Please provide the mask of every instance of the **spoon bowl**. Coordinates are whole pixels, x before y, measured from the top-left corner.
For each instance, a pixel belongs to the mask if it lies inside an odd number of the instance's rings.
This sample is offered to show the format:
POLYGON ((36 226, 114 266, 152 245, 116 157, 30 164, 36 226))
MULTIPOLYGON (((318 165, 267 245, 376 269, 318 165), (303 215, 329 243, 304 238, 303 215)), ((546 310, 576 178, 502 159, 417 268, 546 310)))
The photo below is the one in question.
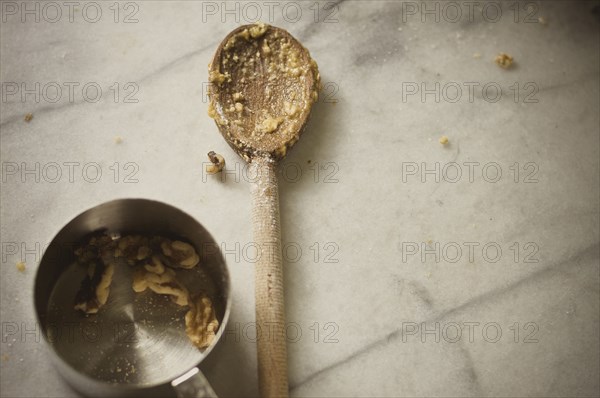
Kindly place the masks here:
POLYGON ((242 26, 234 30, 226 37, 218 48, 209 67, 209 97, 211 101, 209 105, 209 115, 213 117, 222 135, 234 150, 248 162, 257 157, 281 160, 297 141, 309 117, 312 104, 317 100, 320 78, 317 66, 307 50, 285 30, 264 24, 242 26))

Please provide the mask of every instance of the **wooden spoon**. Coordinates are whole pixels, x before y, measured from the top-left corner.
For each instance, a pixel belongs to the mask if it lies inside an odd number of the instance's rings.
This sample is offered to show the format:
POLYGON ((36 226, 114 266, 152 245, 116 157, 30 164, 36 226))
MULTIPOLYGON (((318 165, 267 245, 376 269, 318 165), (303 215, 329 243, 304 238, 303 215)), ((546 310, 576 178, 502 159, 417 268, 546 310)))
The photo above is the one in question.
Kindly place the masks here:
POLYGON ((249 175, 252 180, 251 188, 253 204, 252 217, 254 239, 261 251, 256 267, 256 322, 261 334, 257 342, 258 367, 260 392, 263 397, 288 397, 287 363, 280 225, 276 165, 297 141, 308 120, 312 105, 317 100, 320 83, 320 78, 317 66, 306 49, 285 30, 264 24, 243 25, 231 32, 218 47, 209 68, 209 114, 215 121, 221 133, 230 146, 249 164, 249 175))

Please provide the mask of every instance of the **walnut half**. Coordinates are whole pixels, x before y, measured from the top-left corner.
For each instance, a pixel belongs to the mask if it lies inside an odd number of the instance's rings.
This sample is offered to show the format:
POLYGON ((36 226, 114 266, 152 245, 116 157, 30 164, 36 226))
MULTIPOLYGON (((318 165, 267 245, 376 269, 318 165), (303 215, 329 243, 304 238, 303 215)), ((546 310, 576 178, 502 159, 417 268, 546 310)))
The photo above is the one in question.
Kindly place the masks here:
POLYGON ((190 309, 186 314, 185 319, 186 329, 186 333, 194 345, 200 349, 204 349, 210 345, 214 339, 219 326, 211 300, 205 296, 201 295, 189 300, 190 309))
POLYGON ((97 313, 100 308, 107 302, 114 273, 114 263, 95 262, 88 265, 88 276, 82 281, 80 289, 77 294, 74 309, 82 311, 87 314, 92 314, 97 313))

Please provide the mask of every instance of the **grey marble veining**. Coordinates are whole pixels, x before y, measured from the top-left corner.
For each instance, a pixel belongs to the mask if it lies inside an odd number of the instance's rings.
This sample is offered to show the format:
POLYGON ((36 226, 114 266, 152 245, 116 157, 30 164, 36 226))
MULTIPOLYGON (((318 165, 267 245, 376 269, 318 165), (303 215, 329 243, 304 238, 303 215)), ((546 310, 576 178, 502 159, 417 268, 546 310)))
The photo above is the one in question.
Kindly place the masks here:
MULTIPOLYGON (((304 136, 281 166, 280 204, 284 242, 288 242, 285 269, 286 306, 289 328, 289 373, 291 396, 598 396, 599 361, 599 76, 599 2, 478 2, 470 19, 465 3, 457 3, 463 15, 455 21, 448 2, 348 1, 336 2, 256 2, 265 21, 285 28, 304 43, 318 63, 324 87, 304 136), (514 56, 514 68, 502 70, 493 61, 500 51, 514 56), (442 134, 450 139, 445 147, 437 142, 442 134)), ((249 326, 254 322, 253 263, 246 246, 251 243, 249 190, 242 161, 229 149, 206 114, 207 65, 217 44, 231 29, 253 17, 247 2, 158 1, 121 2, 117 23, 109 3, 101 3, 102 17, 94 24, 83 19, 84 1, 75 10, 73 23, 65 15, 55 23, 24 21, 3 3, 0 37, 2 200, 1 344, 0 373, 1 396, 76 396, 54 370, 37 332, 24 333, 36 327, 31 298, 35 269, 43 247, 66 222, 85 209, 117 197, 146 197, 170 203, 192 214, 222 243, 232 274, 234 294, 229 333, 201 368, 222 396, 257 396, 255 346, 249 326), (202 174, 209 149, 224 154, 229 172, 225 181, 202 174), (30 89, 40 82, 40 98, 10 91, 25 82, 30 89), (50 85, 53 81, 63 88, 62 98, 54 103, 50 85), (93 88, 84 96, 83 85, 101 86, 102 97, 95 103, 93 88), (61 165, 62 175, 44 174, 51 162, 61 165), (66 161, 78 164, 71 183, 66 161), (23 258, 27 270, 20 274, 14 265, 23 258), (64 83, 77 84, 70 99, 64 83), (34 115, 29 124, 22 119, 27 112, 34 115)))

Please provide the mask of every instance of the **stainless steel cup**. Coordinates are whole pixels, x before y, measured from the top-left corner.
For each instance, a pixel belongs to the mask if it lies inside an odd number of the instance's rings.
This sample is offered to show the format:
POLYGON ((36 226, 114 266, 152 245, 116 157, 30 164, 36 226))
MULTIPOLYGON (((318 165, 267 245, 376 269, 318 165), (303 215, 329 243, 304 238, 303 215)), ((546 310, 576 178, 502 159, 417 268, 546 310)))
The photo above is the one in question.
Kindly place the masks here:
POLYGON ((197 367, 212 350, 224 332, 230 311, 230 280, 226 264, 217 244, 205 228, 189 215, 167 204, 143 199, 121 199, 99 205, 77 216, 59 231, 43 255, 35 280, 35 306, 38 319, 58 370, 75 389, 87 396, 113 397, 118 396, 161 396, 198 397, 216 395, 197 367), (73 309, 74 297, 87 270, 75 264, 74 247, 91 234, 101 231, 122 236, 131 233, 164 236, 186 240, 194 245, 201 258, 200 265, 190 270, 180 270, 179 279, 192 292, 205 292, 213 299, 220 326, 215 339, 203 352, 192 345, 185 332, 184 317, 187 309, 178 306, 166 297, 149 292, 133 293, 129 267, 116 267, 108 301, 97 314, 85 315, 73 309))

